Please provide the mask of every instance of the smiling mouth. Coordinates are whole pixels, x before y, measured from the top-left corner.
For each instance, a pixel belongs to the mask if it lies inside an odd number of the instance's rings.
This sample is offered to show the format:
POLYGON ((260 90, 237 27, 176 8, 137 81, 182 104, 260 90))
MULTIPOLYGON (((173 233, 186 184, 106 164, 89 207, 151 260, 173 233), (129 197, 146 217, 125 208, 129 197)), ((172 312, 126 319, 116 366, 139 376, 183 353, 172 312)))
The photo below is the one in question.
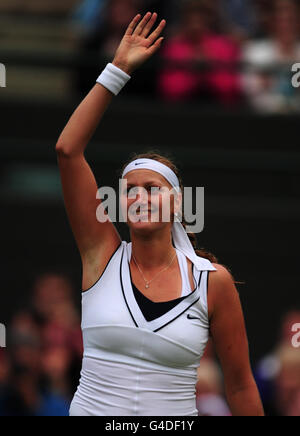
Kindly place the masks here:
POLYGON ((134 216, 138 218, 139 222, 141 219, 142 221, 146 220, 146 222, 150 222, 152 217, 154 216, 154 211, 149 210, 146 210, 142 211, 136 211, 129 215, 134 216))
POLYGON ((134 213, 138 214, 142 214, 140 215, 145 214, 156 212, 153 210, 138 210, 134 213))
POLYGON ((152 214, 151 212, 140 212, 142 213, 137 212, 136 215, 137 216, 141 218, 146 218, 150 219, 150 218, 152 214))

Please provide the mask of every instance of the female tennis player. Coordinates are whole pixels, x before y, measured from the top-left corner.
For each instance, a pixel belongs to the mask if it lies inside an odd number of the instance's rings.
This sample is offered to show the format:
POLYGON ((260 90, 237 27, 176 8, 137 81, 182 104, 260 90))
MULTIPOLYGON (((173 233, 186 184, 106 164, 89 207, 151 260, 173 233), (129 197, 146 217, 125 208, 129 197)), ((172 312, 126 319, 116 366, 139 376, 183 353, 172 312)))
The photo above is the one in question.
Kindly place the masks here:
MULTIPOLYGON (((197 369, 209 337, 213 340, 223 370, 227 400, 233 415, 264 415, 263 408, 249 363, 248 344, 240 301, 231 275, 226 268, 196 252, 179 218, 182 202, 182 184, 176 167, 163 156, 149 153, 135 157, 123 167, 122 180, 127 182, 127 190, 120 192, 121 207, 128 211, 127 223, 129 227, 131 242, 122 241, 112 221, 100 222, 95 216, 102 201, 96 198, 97 186, 94 176, 84 156, 85 149, 113 96, 117 95, 136 69, 159 49, 162 41, 161 33, 166 23, 164 19, 153 29, 158 14, 149 12, 143 17, 139 14, 130 23, 113 59, 98 77, 97 82, 75 111, 61 134, 56 146, 66 208, 70 223, 82 259, 82 324, 84 351, 80 382, 70 407, 70 416, 107 416, 197 416, 195 389, 197 369), (162 209, 168 201, 171 220, 162 220, 162 209), (131 208, 133 203, 136 207, 135 220, 131 208), (134 189, 136 196, 128 195, 134 189), (172 191, 177 195, 167 196, 172 191)), ((155 128, 149 119, 149 129, 155 128)))

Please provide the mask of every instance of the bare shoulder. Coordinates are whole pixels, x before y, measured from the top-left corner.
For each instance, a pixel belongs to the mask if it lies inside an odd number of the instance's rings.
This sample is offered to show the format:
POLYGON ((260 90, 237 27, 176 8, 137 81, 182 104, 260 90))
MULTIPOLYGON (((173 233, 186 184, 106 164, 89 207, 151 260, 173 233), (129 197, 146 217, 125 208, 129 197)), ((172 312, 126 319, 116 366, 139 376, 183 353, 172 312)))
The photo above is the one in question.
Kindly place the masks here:
POLYGON ((210 271, 209 276, 209 288, 212 289, 222 289, 234 286, 234 279, 231 273, 228 268, 227 268, 223 265, 216 263, 212 263, 212 264, 216 269, 216 271, 210 271))
POLYGON ((235 285, 234 279, 230 271, 223 265, 216 263, 211 263, 216 269, 216 271, 209 271, 208 290, 208 310, 209 318, 211 318, 218 308, 224 308, 224 307, 234 303, 234 301, 238 298, 238 292, 235 285))

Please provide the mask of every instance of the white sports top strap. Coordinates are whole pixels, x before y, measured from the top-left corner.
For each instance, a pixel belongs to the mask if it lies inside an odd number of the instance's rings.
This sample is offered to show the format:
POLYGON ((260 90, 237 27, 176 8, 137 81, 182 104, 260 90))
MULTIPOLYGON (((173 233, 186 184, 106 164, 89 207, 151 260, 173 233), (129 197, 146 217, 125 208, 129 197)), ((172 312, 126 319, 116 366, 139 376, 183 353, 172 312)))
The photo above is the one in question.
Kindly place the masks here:
POLYGON ((187 295, 192 291, 189 278, 187 260, 186 256, 179 250, 176 249, 177 255, 178 260, 180 268, 182 281, 182 293, 181 295, 182 297, 187 295))

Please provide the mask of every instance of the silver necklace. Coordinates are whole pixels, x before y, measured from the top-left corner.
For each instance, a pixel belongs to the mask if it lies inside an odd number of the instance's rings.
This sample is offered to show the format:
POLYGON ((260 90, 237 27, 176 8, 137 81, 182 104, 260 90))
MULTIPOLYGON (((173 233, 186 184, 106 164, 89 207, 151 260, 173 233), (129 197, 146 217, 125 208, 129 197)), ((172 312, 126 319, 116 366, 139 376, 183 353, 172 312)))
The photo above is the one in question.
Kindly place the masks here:
POLYGON ((172 259, 170 263, 169 263, 167 267, 166 267, 153 277, 150 281, 146 280, 133 254, 132 252, 132 255, 134 260, 145 282, 145 288, 149 288, 150 284, 157 276, 170 267, 173 261, 176 256, 176 251, 175 254, 172 259))

